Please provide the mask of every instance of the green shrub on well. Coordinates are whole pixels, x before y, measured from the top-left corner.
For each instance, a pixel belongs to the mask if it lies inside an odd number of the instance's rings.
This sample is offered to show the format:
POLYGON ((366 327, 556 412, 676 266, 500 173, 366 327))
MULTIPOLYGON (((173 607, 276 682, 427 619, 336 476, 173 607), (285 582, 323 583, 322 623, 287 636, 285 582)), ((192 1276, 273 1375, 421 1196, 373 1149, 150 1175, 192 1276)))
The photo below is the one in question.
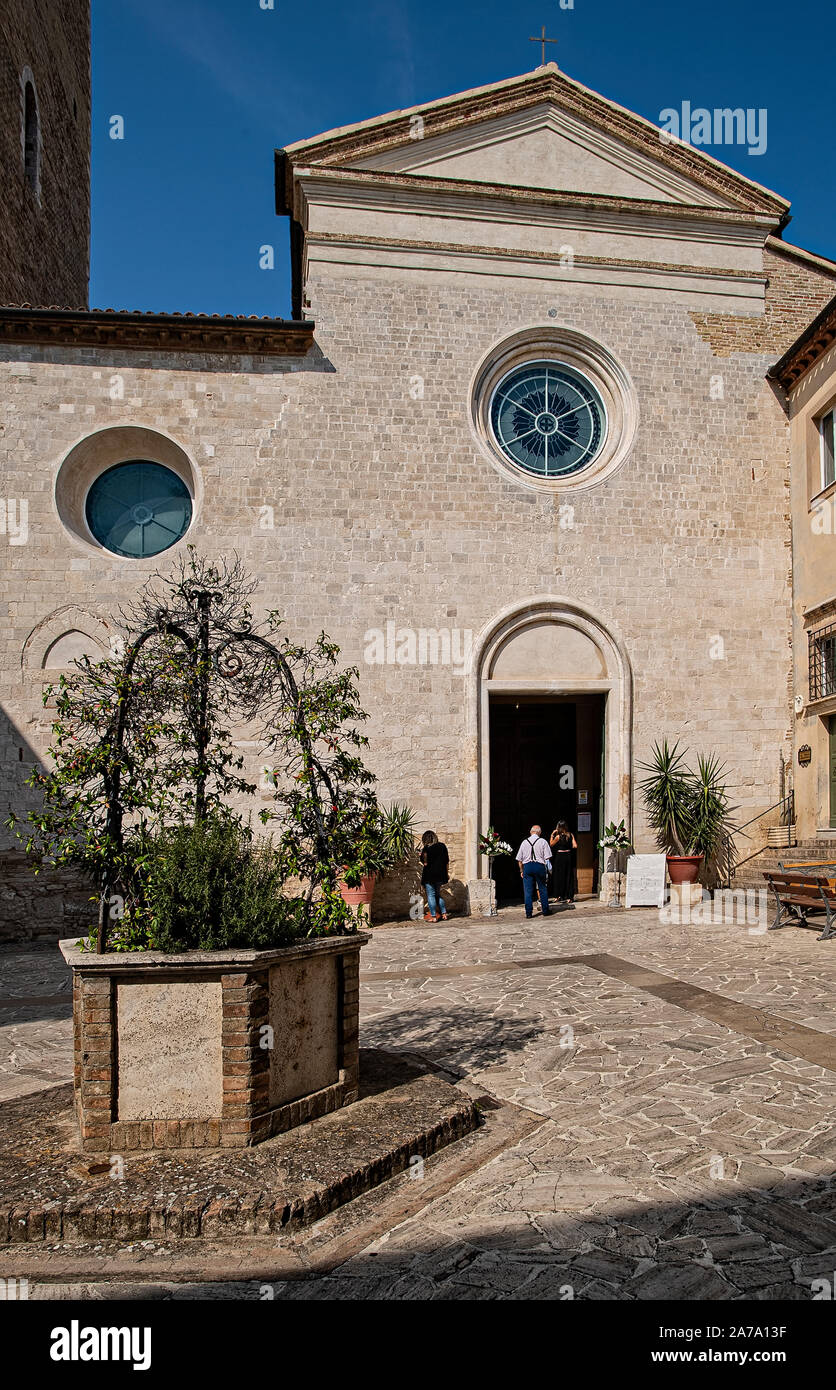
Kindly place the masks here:
POLYGON ((5 823, 22 842, 37 872, 41 864, 81 870, 95 892, 96 926, 83 944, 95 952, 271 946, 329 933, 357 931, 357 922, 337 894, 341 876, 381 874, 413 852, 411 811, 403 807, 380 808, 363 754, 369 739, 360 731, 368 716, 360 704, 358 668, 340 668, 338 647, 323 632, 310 644, 293 643, 278 612, 256 620, 249 600, 257 586, 235 555, 214 561, 189 548, 168 573, 155 574, 113 624, 124 637, 101 662, 84 657, 43 696, 57 708, 48 760, 27 779, 41 800, 23 819, 11 813, 5 823), (252 839, 233 808, 258 793, 233 734, 244 727, 257 731, 262 775, 274 789, 272 804, 256 810, 262 825, 277 821, 277 840, 272 848, 252 839))
POLYGON ((146 928, 145 946, 167 952, 239 948, 256 949, 291 945, 306 938, 355 930, 351 914, 339 896, 325 896, 310 905, 309 912, 303 899, 282 896, 283 876, 271 841, 254 836, 249 828, 234 821, 211 817, 192 826, 183 824, 163 831, 150 842, 145 863, 145 899, 141 909, 112 933, 111 949, 138 949, 130 942, 141 935, 139 913, 146 928))

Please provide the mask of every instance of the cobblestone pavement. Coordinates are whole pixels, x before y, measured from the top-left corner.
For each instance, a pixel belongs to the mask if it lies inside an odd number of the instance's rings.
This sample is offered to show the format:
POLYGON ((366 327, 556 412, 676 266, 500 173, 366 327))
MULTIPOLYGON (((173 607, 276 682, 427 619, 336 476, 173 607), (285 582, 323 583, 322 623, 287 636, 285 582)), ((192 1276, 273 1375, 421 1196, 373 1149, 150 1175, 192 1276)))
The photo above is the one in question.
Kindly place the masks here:
POLYGON ((42 946, 9 947, 4 945, 0 949, 0 1103, 72 1079, 72 987, 70 973, 56 947, 42 946))
MULTIPOLYGON (((363 1043, 420 1054, 453 1073, 475 1095, 487 1093, 542 1118, 534 1131, 326 1276, 274 1286, 276 1299, 811 1299, 814 1279, 835 1277, 836 1245, 833 1114, 836 1097, 836 945, 800 928, 766 933, 735 924, 662 925, 655 910, 605 911, 591 901, 543 920, 507 910, 494 921, 452 920, 445 926, 415 924, 380 927, 362 957, 363 1043)), ((41 952, 20 952, 21 972, 0 959, 1 1086, 29 1088, 67 1079, 70 1060, 66 1004, 6 1004, 11 993, 46 994, 63 976, 41 952)), ((263 1286, 241 1283, 163 1286, 156 1296, 183 1298, 264 1298, 263 1286)))

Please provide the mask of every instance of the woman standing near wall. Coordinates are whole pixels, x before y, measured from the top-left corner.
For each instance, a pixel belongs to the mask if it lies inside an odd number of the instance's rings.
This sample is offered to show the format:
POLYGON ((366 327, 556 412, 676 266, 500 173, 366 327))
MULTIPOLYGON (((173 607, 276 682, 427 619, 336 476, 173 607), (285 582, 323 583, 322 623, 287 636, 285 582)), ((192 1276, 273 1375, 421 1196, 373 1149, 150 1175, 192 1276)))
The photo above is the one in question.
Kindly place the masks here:
POLYGON ((447 920, 446 906, 440 888, 449 881, 449 857, 446 845, 440 841, 434 831, 427 830, 422 837, 422 849, 419 856, 422 866, 422 876, 421 880, 426 892, 430 920, 434 922, 447 920))
POLYGON ((566 903, 573 901, 575 889, 575 881, 574 854, 577 850, 577 843, 565 820, 559 820, 550 838, 550 844, 553 850, 555 895, 558 901, 566 903))

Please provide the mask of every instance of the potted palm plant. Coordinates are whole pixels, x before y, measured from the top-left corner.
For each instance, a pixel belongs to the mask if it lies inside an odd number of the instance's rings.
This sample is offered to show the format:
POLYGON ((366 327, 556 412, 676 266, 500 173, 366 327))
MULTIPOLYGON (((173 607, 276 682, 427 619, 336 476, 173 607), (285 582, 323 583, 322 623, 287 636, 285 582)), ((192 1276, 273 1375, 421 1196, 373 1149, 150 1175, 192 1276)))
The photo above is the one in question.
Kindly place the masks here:
POLYGON ((377 879, 407 861, 415 848, 414 813, 404 804, 393 802, 390 806, 375 808, 365 816, 358 836, 338 887, 343 900, 350 906, 367 907, 371 904, 377 879))
POLYGON ((693 807, 694 841, 703 855, 703 878, 711 885, 717 881, 720 856, 724 853, 731 837, 737 828, 733 821, 733 813, 737 808, 730 803, 725 784, 726 770, 715 754, 706 756, 698 755, 697 768, 692 780, 694 799, 693 807))
POLYGON ((668 871, 672 884, 696 883, 703 865, 712 866, 728 835, 733 832, 731 816, 734 809, 729 802, 725 785, 725 769, 715 755, 699 755, 696 773, 690 770, 678 743, 670 747, 666 739, 661 746, 655 743, 651 761, 640 766, 648 774, 639 784, 650 825, 654 832, 659 849, 665 852, 668 871))

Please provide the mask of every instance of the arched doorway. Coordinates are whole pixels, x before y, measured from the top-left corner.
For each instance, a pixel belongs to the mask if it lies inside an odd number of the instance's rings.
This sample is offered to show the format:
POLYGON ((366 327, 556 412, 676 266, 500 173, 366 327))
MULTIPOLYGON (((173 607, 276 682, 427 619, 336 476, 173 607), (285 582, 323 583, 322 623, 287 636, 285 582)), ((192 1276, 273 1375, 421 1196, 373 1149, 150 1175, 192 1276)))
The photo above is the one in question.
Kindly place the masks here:
MULTIPOLYGON (((534 597, 507 609, 490 622, 475 641, 468 704, 469 764, 466 821, 468 879, 487 876, 487 862, 477 852, 478 835, 491 823, 516 844, 535 818, 545 822, 564 816, 579 834, 579 886, 583 892, 597 886, 597 840, 604 823, 614 819, 631 824, 632 671, 624 645, 614 628, 586 604, 574 599, 547 595, 534 597)), ((503 880, 515 887, 506 872, 503 880)))

